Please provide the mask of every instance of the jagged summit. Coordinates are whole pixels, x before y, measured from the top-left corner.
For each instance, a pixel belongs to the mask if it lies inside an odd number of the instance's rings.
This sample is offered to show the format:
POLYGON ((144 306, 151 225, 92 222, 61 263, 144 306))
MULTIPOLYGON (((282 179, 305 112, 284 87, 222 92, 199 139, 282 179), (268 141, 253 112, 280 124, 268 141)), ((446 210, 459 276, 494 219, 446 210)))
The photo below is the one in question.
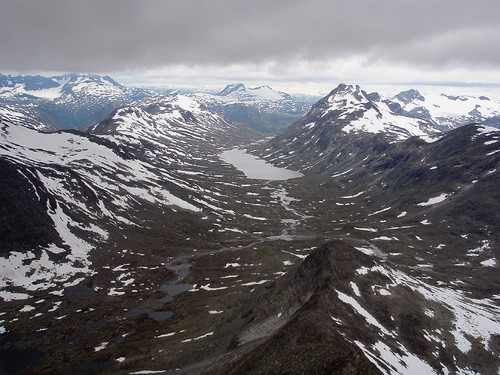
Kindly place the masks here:
POLYGON ((331 104, 333 103, 338 104, 342 103, 343 105, 350 104, 355 104, 358 102, 364 103, 368 101, 367 94, 363 91, 359 85, 341 83, 335 89, 331 91, 327 98, 328 103, 331 104))
POLYGON ((352 84, 340 83, 337 87, 330 92, 330 95, 342 93, 352 93, 361 91, 361 90, 360 86, 356 84, 352 84))
POLYGON ((438 132, 433 123, 422 118, 415 118, 402 113, 401 106, 384 99, 377 93, 367 94, 359 85, 347 84, 342 83, 314 105, 311 110, 298 124, 304 127, 306 131, 316 128, 332 127, 341 130, 345 133, 368 133, 383 134, 399 140, 403 140, 415 135, 424 136, 438 132))
POLYGON ((246 91, 246 87, 242 83, 239 83, 235 84, 231 84, 227 85, 224 89, 217 94, 219 96, 226 96, 234 92, 239 91, 246 91))
POLYGON ((414 89, 410 89, 410 90, 400 92, 393 98, 400 101, 405 104, 407 104, 413 101, 418 100, 424 102, 425 98, 419 91, 414 89))

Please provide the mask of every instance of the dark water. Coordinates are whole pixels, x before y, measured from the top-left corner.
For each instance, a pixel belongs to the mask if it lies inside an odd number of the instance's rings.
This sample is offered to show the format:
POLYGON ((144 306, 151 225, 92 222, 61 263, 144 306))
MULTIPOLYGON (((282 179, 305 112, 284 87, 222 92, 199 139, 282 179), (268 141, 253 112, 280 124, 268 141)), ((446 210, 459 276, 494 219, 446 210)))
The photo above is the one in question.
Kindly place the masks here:
POLYGON ((156 311, 151 309, 150 305, 156 302, 155 300, 148 300, 140 306, 134 308, 129 311, 128 316, 131 317, 135 317, 139 316, 143 314, 147 314, 149 318, 159 322, 164 321, 172 317, 175 314, 171 311, 156 311))
POLYGON ((80 375, 93 374, 111 368, 119 362, 113 360, 102 362, 96 362, 82 365, 70 368, 65 370, 65 373, 75 375, 80 375))
POLYGON ((147 313, 149 314, 147 315, 152 319, 159 322, 164 321, 172 317, 175 314, 171 311, 155 311, 147 313))
POLYGON ((0 373, 7 375, 15 375, 20 374, 31 368, 35 367, 40 364, 44 356, 44 352, 36 349, 18 349, 16 346, 16 342, 17 336, 11 332, 4 334, 0 344, 0 345, 8 347, 0 352, 0 373))
POLYGON ((165 267, 175 272, 177 276, 173 282, 164 284, 160 286, 160 290, 165 293, 164 297, 158 300, 148 300, 144 301, 138 306, 132 309, 128 312, 128 316, 132 317, 136 317, 143 314, 147 314, 149 318, 159 322, 165 321, 175 315, 173 312, 168 310, 159 310, 161 311, 153 310, 151 307, 159 302, 166 303, 172 302, 175 296, 176 296, 193 288, 192 284, 180 283, 179 282, 186 278, 190 271, 191 264, 187 263, 182 263, 186 257, 177 257, 165 264, 165 267))
POLYGON ((191 265, 188 263, 180 263, 186 258, 181 256, 182 257, 177 257, 165 264, 165 267, 170 270, 174 271, 176 273, 177 277, 176 281, 181 281, 187 277, 190 271, 191 265), (179 264, 175 263, 179 262, 179 264))
POLYGON ((160 288, 160 290, 166 293, 168 295, 163 298, 162 299, 163 302, 171 302, 175 296, 179 294, 187 291, 191 289, 192 289, 193 285, 191 284, 186 284, 183 283, 179 284, 163 284, 160 288))
POLYGON ((66 287, 64 290, 64 295, 70 302, 75 303, 88 299, 93 298, 96 296, 96 292, 92 289, 84 285, 73 285, 75 286, 66 287))
POLYGON ((85 336, 96 333, 95 332, 95 331, 105 326, 107 323, 109 319, 107 318, 102 318, 98 320, 89 324, 81 330, 78 331, 67 337, 63 340, 61 342, 65 344, 69 344, 85 336))

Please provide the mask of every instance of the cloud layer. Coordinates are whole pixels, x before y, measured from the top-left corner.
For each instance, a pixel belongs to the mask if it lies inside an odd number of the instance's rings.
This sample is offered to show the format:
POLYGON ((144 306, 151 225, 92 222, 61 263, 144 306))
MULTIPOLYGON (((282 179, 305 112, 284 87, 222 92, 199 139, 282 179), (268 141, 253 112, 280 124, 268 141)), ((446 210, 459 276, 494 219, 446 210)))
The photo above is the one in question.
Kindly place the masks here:
POLYGON ((178 75, 221 74, 225 72, 256 77, 306 80, 345 74, 355 76, 388 74, 391 69, 412 81, 425 72, 451 80, 460 77, 471 80, 500 80, 500 21, 500 2, 496 0, 471 1, 467 0, 357 0, 343 1, 327 0, 303 1, 296 0, 250 1, 226 0, 36 0, 0 0, 0 71, 80 71, 109 73, 161 75, 176 71, 178 75))

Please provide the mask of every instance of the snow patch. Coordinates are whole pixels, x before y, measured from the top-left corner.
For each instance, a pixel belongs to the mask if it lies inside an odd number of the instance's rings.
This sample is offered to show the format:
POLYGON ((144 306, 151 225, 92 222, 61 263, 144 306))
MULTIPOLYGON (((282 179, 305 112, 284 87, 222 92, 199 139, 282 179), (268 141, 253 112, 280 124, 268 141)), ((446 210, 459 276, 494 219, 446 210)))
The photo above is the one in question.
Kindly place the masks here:
POLYGON ((211 336, 215 333, 214 332, 210 332, 205 334, 194 338, 188 339, 181 341, 181 343, 185 343, 193 341, 197 341, 204 338, 211 336))
POLYGON ((496 259, 492 258, 481 262, 480 261, 481 266, 488 267, 493 267, 497 264, 496 259))
POLYGON ((419 206, 427 206, 439 203, 443 201, 447 198, 447 194, 444 194, 444 193, 436 197, 430 198, 428 201, 417 204, 419 206))

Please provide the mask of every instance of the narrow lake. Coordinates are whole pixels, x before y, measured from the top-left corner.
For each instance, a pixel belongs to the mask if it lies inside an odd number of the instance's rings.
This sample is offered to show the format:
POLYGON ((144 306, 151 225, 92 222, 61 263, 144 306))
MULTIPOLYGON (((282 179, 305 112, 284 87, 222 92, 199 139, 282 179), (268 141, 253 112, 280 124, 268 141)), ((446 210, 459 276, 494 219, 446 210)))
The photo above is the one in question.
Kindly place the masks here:
POLYGON ((285 180, 302 177, 304 175, 299 172, 283 168, 275 167, 264 160, 247 153, 245 150, 235 148, 222 152, 219 156, 222 160, 231 164, 239 170, 243 172, 248 178, 267 180, 285 180))

